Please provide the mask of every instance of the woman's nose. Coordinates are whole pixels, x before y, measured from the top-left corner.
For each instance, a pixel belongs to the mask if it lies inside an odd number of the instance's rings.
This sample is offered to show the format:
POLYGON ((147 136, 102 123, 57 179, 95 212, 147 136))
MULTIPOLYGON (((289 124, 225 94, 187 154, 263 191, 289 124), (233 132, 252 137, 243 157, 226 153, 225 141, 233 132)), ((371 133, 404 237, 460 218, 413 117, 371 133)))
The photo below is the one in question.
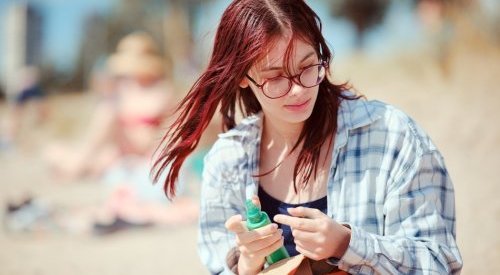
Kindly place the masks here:
POLYGON ((293 80, 290 90, 289 95, 291 96, 295 96, 299 95, 304 92, 307 88, 306 88, 299 84, 294 81, 293 80))

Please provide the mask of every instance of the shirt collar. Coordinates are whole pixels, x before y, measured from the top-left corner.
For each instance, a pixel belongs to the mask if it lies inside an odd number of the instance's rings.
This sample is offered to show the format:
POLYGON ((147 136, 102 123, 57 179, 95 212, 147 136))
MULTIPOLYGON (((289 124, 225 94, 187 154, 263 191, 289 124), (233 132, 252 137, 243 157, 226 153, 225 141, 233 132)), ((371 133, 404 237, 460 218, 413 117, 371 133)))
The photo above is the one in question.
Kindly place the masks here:
POLYGON ((337 128, 335 140, 334 150, 338 150, 342 147, 346 145, 349 133, 349 131, 366 126, 374 122, 383 116, 376 110, 376 106, 369 101, 363 100, 365 99, 349 100, 343 99, 340 104, 338 113, 337 122, 337 128))
MULTIPOLYGON (((334 144, 334 150, 337 150, 344 146, 347 142, 349 131, 369 125, 382 117, 381 113, 377 109, 377 105, 363 99, 349 100, 343 99, 340 104, 338 112, 337 123, 337 129, 334 144)), ((242 120, 238 128, 241 127, 252 127, 252 131, 243 131, 235 130, 226 132, 218 135, 222 137, 238 136, 251 142, 251 145, 244 141, 244 144, 250 145, 250 148, 258 149, 256 147, 259 143, 262 127, 263 117, 263 113, 259 112, 242 120)))

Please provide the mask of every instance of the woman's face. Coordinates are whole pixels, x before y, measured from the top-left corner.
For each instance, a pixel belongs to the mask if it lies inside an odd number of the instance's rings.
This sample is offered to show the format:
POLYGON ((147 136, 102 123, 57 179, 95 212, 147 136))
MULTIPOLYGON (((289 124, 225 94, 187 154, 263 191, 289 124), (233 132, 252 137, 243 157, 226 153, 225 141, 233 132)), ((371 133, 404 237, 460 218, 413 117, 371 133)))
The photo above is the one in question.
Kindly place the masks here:
MULTIPOLYGON (((265 117, 277 123, 283 124, 302 124, 308 119, 312 112, 317 97, 319 86, 307 88, 293 82, 289 92, 284 96, 273 99, 266 96, 260 88, 246 78, 240 83, 240 87, 244 88, 250 86, 261 106, 265 117)), ((284 63, 286 49, 290 42, 290 38, 282 37, 275 46, 271 48, 263 59, 253 65, 248 74, 257 84, 262 85, 264 82, 279 76, 292 76, 300 74, 304 68, 313 65, 321 63, 313 47, 309 44, 300 40, 296 40, 289 62, 290 75, 286 74, 285 69, 288 65, 284 63)))

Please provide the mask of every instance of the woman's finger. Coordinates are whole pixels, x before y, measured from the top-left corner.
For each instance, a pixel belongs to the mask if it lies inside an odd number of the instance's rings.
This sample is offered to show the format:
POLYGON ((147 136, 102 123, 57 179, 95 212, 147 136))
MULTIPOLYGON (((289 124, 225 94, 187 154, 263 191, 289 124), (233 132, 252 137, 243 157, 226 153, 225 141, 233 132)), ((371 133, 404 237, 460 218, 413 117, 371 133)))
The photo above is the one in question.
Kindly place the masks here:
POLYGON ((262 227, 251 231, 247 231, 243 233, 238 234, 237 237, 237 242, 239 242, 239 244, 244 244, 252 242, 256 240, 264 238, 268 236, 276 233, 278 229, 278 225, 274 223, 262 227))
POLYGON ((252 254, 258 257, 264 257, 269 255, 284 245, 284 239, 281 235, 280 238, 259 250, 256 251, 252 254))
POLYGON ((274 221, 278 223, 287 225, 291 227, 293 229, 298 229, 306 231, 315 231, 318 229, 317 228, 315 220, 307 218, 301 218, 280 214, 278 214, 274 216, 274 221))
POLYGON ((305 248, 301 247, 303 246, 296 245, 296 249, 299 253, 304 255, 306 257, 313 260, 321 260, 321 257, 305 248))
POLYGON ((258 196, 254 195, 252 198, 252 203, 258 207, 260 209, 261 209, 261 205, 260 200, 258 196))
POLYGON ((317 260, 323 259, 333 255, 331 249, 331 245, 329 245, 324 242, 319 242, 315 240, 311 241, 310 241, 295 239, 296 250, 302 254, 306 255, 307 257, 312 259, 317 260))
POLYGON ((322 243, 326 240, 322 239, 320 235, 316 232, 306 231, 298 229, 292 229, 292 235, 294 236, 294 240, 302 240, 307 242, 322 243))
POLYGON ((233 215, 226 221, 225 226, 228 230, 236 234, 245 232, 247 229, 245 225, 245 222, 243 222, 242 217, 241 215, 233 215))
POLYGON ((240 252, 248 254, 256 254, 263 249, 273 244, 277 241, 279 241, 282 237, 282 233, 281 229, 277 231, 276 230, 275 234, 269 235, 267 237, 255 240, 255 241, 239 246, 240 252))
POLYGON ((296 217, 308 218, 313 219, 321 218, 327 215, 324 214, 324 213, 317 209, 313 208, 304 207, 300 206, 301 207, 292 208, 288 208, 287 210, 290 215, 296 217))

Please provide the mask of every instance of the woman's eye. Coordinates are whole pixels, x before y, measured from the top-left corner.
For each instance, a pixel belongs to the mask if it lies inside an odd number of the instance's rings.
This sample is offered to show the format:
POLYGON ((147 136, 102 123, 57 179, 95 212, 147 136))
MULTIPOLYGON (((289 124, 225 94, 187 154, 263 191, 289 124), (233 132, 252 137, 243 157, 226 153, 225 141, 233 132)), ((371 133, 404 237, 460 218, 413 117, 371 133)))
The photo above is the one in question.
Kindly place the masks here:
POLYGON ((272 80, 276 78, 284 76, 281 74, 277 74, 275 75, 268 76, 264 78, 262 78, 266 81, 272 80))
POLYGON ((301 71, 308 68, 309 67, 319 63, 315 62, 308 62, 308 63, 301 67, 301 71))

